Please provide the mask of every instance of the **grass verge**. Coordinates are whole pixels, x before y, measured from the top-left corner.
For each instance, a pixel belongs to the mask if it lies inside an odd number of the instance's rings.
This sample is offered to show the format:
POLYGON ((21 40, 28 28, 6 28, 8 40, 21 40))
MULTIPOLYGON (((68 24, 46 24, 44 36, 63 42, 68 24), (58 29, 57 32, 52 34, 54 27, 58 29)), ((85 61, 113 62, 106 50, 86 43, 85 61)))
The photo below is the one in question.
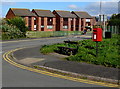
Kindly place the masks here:
MULTIPOLYGON (((67 58, 66 59, 66 60, 73 61, 83 62, 99 65, 103 65, 107 67, 109 67, 120 68, 120 59, 119 61, 120 56, 118 52, 120 41, 119 43, 118 39, 120 36, 118 35, 112 35, 114 36, 110 39, 103 39, 103 41, 101 42, 99 42, 99 50, 98 57, 96 57, 96 43, 91 40, 92 39, 86 40, 78 41, 80 45, 78 50, 77 54, 70 56, 67 58)), ((66 46, 66 44, 62 43, 58 43, 60 44, 46 45, 45 45, 39 50, 44 54, 55 52, 55 50, 58 50, 58 48, 56 47, 61 46, 66 46)), ((76 45, 69 45, 69 47, 77 48, 76 47, 76 45)))

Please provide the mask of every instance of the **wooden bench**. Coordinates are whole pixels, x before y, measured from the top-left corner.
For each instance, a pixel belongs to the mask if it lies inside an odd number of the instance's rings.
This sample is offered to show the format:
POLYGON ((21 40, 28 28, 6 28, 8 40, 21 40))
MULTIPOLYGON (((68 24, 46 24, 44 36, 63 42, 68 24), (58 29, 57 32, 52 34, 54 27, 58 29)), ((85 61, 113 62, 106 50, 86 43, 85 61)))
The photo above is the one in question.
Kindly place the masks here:
POLYGON ((67 44, 67 47, 58 47, 60 53, 63 53, 67 55, 75 55, 78 51, 78 42, 72 41, 68 40, 70 41, 65 41, 63 42, 67 44), (68 44, 76 44, 77 46, 77 48, 72 48, 68 47, 68 44))

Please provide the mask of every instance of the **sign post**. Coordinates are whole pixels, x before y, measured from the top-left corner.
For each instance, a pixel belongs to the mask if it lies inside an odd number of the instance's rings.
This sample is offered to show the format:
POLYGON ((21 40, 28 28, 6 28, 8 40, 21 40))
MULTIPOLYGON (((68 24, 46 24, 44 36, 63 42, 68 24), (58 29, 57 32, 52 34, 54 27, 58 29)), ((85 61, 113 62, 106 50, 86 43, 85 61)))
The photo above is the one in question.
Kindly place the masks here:
POLYGON ((105 38, 106 25, 105 22, 106 24, 107 19, 107 15, 102 14, 104 15, 99 15, 99 19, 102 24, 103 22, 103 37, 105 38))
POLYGON ((96 41, 96 57, 98 57, 98 41, 96 41))

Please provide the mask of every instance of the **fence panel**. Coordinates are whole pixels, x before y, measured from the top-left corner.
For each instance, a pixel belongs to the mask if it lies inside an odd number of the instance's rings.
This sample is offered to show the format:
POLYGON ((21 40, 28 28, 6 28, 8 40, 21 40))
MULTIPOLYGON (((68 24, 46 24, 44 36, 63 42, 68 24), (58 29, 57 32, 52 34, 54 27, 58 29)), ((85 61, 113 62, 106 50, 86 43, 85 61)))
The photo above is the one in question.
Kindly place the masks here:
MULTIPOLYGON (((29 31, 26 33, 27 37, 32 38, 46 37, 58 37, 72 35, 81 35, 82 31, 29 31)), ((88 31, 88 33, 89 33, 89 32, 88 31)))
POLYGON ((119 26, 107 26, 106 29, 107 32, 111 32, 113 34, 118 34, 120 31, 120 30, 119 26))

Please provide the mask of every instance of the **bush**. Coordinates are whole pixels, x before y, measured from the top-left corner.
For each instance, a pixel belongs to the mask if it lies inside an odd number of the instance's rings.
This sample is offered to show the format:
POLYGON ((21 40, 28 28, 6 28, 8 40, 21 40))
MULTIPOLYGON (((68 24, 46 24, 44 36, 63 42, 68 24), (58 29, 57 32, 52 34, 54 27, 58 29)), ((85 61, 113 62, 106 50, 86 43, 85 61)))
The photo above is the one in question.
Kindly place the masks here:
POLYGON ((42 46, 41 50, 40 48, 41 53, 46 54, 54 52, 55 50, 59 50, 56 48, 59 46, 65 46, 65 44, 61 44, 57 43, 58 44, 50 45, 46 45, 42 46))
POLYGON ((14 18, 5 20, 7 21, 7 24, 15 26, 22 32, 24 33, 25 36, 25 34, 28 29, 25 25, 25 22, 23 18, 21 17, 16 17, 14 18))
POLYGON ((119 26, 120 24, 120 14, 113 14, 110 19, 108 23, 110 25, 115 25, 119 26))
POLYGON ((1 26, 0 25, 0 29, 2 29, 2 38, 3 40, 12 39, 22 38, 25 37, 23 33, 24 32, 22 32, 17 28, 15 26, 7 25, 9 24, 5 24, 1 26))

